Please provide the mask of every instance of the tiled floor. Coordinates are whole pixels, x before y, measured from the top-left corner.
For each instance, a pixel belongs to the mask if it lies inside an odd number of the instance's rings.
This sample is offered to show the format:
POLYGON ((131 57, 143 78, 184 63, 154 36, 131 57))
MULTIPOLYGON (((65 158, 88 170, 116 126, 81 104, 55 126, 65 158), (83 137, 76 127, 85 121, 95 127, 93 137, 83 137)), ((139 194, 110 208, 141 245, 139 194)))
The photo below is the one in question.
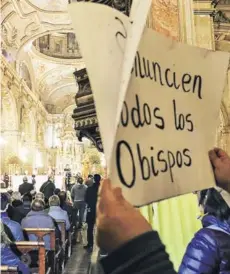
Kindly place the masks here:
POLYGON ((98 252, 98 248, 94 249, 93 253, 89 253, 85 250, 84 249, 81 244, 76 244, 78 245, 74 246, 73 253, 67 264, 65 268, 64 274, 103 274, 98 264, 97 265, 98 252))

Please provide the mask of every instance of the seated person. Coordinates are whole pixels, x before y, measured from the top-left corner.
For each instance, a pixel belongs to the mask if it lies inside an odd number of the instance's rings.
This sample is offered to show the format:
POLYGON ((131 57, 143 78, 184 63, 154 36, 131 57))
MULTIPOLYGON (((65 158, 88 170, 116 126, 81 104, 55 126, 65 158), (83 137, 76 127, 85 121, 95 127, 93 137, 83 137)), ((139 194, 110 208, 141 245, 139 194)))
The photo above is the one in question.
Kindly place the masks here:
POLYGON ((35 194, 35 199, 40 199, 44 201, 45 199, 45 197, 43 193, 41 192, 39 192, 35 194))
POLYGON ((18 207, 22 206, 22 197, 20 193, 20 192, 15 191, 15 192, 12 193, 11 197, 12 205, 14 208, 18 208, 18 207))
POLYGON ((70 222, 73 223, 73 219, 72 221, 73 215, 73 206, 68 202, 67 201, 67 195, 65 191, 61 191, 58 196, 59 196, 60 202, 60 207, 67 212, 67 213, 69 217, 70 222))
POLYGON ((6 225, 10 230, 13 236, 15 241, 23 241, 24 239, 23 233, 21 228, 20 224, 10 219, 7 213, 7 210, 9 206, 9 198, 7 194, 6 193, 2 193, 0 194, 1 210, 1 219, 2 223, 6 225))
POLYGON ((60 195, 58 194, 62 191, 58 188, 57 187, 54 191, 54 195, 60 195))
MULTIPOLYGON (((60 230, 59 232, 58 227, 55 226, 54 220, 44 211, 45 205, 44 201, 40 199, 36 199, 32 202, 31 206, 31 210, 23 220, 21 225, 23 229, 28 228, 35 228, 39 229, 40 228, 44 228, 55 229, 56 233, 56 238, 57 238, 61 239, 60 230)), ((47 235, 44 238, 45 246, 47 250, 50 250, 50 237, 51 236, 47 235)), ((29 240, 32 241, 37 241, 37 237, 34 235, 29 235, 29 240)))
POLYGON ((18 208, 19 207, 15 207, 11 205, 11 194, 13 194, 13 193, 12 191, 10 195, 10 192, 6 192, 5 194, 6 194, 9 200, 9 205, 7 211, 8 217, 12 220, 20 224, 21 224, 22 219, 26 216, 22 213, 20 211, 18 208))
POLYGON ((33 199, 31 193, 26 193, 25 195, 24 193, 23 199, 22 197, 23 203, 22 205, 18 207, 19 211, 26 216, 31 210, 31 204, 33 199))
POLYGON ((12 244, 10 239, 8 237, 4 229, 4 226, 2 222, 0 222, 1 238, 1 242, 0 240, 1 246, 1 265, 13 266, 17 266, 19 270, 22 274, 29 274, 30 272, 29 268, 24 264, 20 261, 19 257, 13 252, 10 246, 10 244, 12 244))
POLYGON ((67 232, 70 228, 70 224, 69 219, 67 212, 60 207, 60 200, 58 196, 56 195, 54 195, 49 198, 49 203, 50 209, 49 207, 48 213, 52 218, 56 220, 56 221, 61 220, 65 221, 66 227, 67 232))

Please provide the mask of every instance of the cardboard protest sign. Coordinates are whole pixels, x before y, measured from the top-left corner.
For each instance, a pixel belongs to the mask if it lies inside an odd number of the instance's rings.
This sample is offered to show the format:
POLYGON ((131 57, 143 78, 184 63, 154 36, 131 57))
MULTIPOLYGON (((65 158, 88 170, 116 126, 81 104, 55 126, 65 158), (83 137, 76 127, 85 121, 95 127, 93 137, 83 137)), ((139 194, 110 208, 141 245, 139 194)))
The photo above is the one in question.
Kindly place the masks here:
POLYGON ((116 133, 117 125, 116 117, 118 112, 117 109, 119 103, 119 112, 121 111, 122 105, 119 98, 121 86, 127 86, 130 77, 130 73, 133 63, 135 55, 142 32, 144 28, 151 0, 142 1, 135 0, 133 12, 138 18, 138 24, 131 19, 116 10, 103 5, 88 3, 72 3, 69 7, 69 12, 71 16, 73 26, 76 31, 76 36, 79 42, 82 54, 83 55, 92 88, 97 109, 104 110, 101 112, 97 112, 106 160, 109 164, 111 157, 112 149, 116 133), (129 39, 127 44, 128 32, 133 39, 129 39), (125 76, 121 75, 123 70, 125 71, 125 76), (125 56, 126 50, 128 53, 126 58, 125 56), (128 61, 124 66, 124 60, 128 61), (132 37, 131 33, 136 33, 132 37))
MULTIPOLYGON (((214 177, 208 157, 208 150, 213 147, 218 119, 221 98, 225 80, 229 57, 227 53, 210 51, 178 43, 152 30, 145 30, 141 37, 142 31, 137 32, 138 38, 132 28, 135 24, 127 17, 117 11, 97 4, 81 4, 70 6, 70 12, 76 33, 86 65, 93 91, 100 128, 112 183, 121 187, 126 198, 133 204, 138 206, 194 191, 214 186, 214 177), (129 78, 127 89, 122 85, 129 78), (133 64, 132 74, 129 70, 129 64, 133 64), (129 48, 133 41, 136 48, 129 48), (117 128, 117 117, 121 118, 117 128), (94 23, 89 23, 89 16, 94 23)), ((133 22, 138 19, 134 15, 133 22)))

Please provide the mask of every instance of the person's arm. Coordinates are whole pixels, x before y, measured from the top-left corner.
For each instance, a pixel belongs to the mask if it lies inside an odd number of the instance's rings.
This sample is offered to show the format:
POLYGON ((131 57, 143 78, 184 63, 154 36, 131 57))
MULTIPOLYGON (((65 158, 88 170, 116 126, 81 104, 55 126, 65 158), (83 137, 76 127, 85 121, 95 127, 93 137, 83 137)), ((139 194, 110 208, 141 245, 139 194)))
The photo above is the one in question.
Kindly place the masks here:
POLYGON ((24 241, 24 237, 22 229, 20 225, 19 224, 16 231, 15 240, 16 241, 24 241))
POLYGON ((105 258, 100 261, 104 270, 105 274, 144 274, 176 274, 172 264, 167 253, 166 254, 165 248, 160 239, 157 232, 153 231, 141 235, 130 241, 111 253, 105 258))
POLYGON ((204 228, 198 231, 188 246, 185 253, 178 273, 181 274, 189 273, 193 274, 199 273, 206 274, 215 273, 216 267, 218 264, 218 256, 217 252, 218 248, 216 245, 215 237, 211 235, 214 232, 207 228, 204 228))
POLYGON ((89 188, 87 188, 85 194, 85 198, 84 199, 86 204, 88 204, 89 200, 89 188))

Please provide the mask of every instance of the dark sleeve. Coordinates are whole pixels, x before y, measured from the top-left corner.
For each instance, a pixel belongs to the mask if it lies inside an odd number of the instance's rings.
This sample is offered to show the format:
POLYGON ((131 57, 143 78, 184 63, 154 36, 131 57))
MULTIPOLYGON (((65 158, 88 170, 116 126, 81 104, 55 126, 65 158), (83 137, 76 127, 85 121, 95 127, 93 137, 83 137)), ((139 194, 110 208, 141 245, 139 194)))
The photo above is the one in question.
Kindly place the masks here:
POLYGON ((89 197, 89 190, 90 192, 89 188, 86 189, 85 197, 85 201, 88 205, 89 197))
POLYGON ((44 184, 43 182, 42 186, 41 186, 39 191, 43 193, 44 184))
MULTIPOLYGON (((218 271, 215 266, 219 265, 218 261, 218 256, 217 251, 218 249, 215 240, 216 237, 213 234, 217 233, 206 228, 204 228, 198 231, 192 240, 189 244, 187 248, 180 267, 179 272, 180 274, 189 273, 193 274, 200 273, 206 274, 211 273, 217 273, 218 271)), ((217 232, 218 233, 222 232, 217 232)))
POLYGON ((101 260, 101 264, 106 274, 157 274, 177 274, 174 270, 173 265, 169 259, 169 257, 165 250, 165 248, 160 239, 157 232, 153 231, 144 234, 136 238, 129 242, 110 254, 105 258, 101 260))
POLYGON ((19 191, 22 196, 22 186, 20 184, 19 189, 19 191))
POLYGON ((59 239, 60 246, 61 245, 62 245, 61 239, 62 239, 61 235, 61 231, 60 231, 57 223, 55 219, 51 217, 53 221, 55 229, 55 238, 58 239, 59 239))

